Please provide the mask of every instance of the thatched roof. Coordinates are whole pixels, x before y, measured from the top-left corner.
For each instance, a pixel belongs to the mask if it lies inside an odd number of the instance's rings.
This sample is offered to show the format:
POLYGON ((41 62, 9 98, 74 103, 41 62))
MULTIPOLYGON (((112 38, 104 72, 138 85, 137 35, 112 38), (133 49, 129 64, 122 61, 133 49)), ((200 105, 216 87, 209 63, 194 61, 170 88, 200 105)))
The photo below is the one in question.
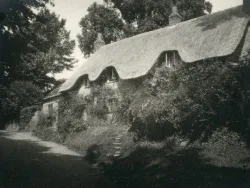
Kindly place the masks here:
POLYGON ((71 89, 78 79, 82 76, 87 74, 90 80, 92 81, 96 80, 105 68, 112 66, 114 67, 119 75, 120 79, 130 79, 140 77, 147 74, 157 60, 161 53, 172 50, 177 50, 183 61, 189 63, 209 58, 225 56, 232 54, 235 50, 244 36, 244 33, 248 25, 250 19, 250 15, 245 14, 242 9, 242 6, 238 6, 227 10, 208 15, 181 23, 174 26, 171 26, 145 33, 110 44, 102 47, 79 68, 61 87, 60 91, 65 91, 71 89))
POLYGON ((60 85, 51 91, 44 99, 45 100, 51 99, 55 97, 57 97, 61 95, 61 93, 59 92, 62 85, 63 84, 60 85))

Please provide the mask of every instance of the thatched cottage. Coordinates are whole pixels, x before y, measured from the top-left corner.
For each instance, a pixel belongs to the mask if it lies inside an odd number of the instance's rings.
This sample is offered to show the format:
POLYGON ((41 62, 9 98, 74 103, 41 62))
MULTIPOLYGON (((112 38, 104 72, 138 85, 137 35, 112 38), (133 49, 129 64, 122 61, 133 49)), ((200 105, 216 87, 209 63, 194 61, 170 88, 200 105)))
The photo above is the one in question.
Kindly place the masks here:
MULTIPOLYGON (((87 96, 96 85, 106 86, 112 88, 119 96, 119 90, 128 87, 132 89, 137 89, 140 85, 141 81, 146 77, 149 72, 157 67, 166 66, 170 68, 177 63, 191 63, 213 58, 222 58, 228 62, 236 62, 250 51, 250 0, 244 0, 243 5, 187 21, 181 23, 181 17, 178 13, 177 8, 173 6, 173 12, 169 17, 170 26, 128 38, 106 45, 105 46, 100 34, 95 44, 96 52, 59 88, 48 96, 46 98, 44 102, 42 111, 43 113, 54 117, 54 126, 56 129, 58 116, 58 101, 60 96, 73 91, 81 98, 87 96)), ((107 100, 107 105, 110 112, 110 118, 112 118, 112 108, 120 101, 113 96, 107 100)), ((88 112, 84 109, 83 116, 83 121, 88 119, 88 112)), ((92 103, 97 103, 94 98, 92 103)))

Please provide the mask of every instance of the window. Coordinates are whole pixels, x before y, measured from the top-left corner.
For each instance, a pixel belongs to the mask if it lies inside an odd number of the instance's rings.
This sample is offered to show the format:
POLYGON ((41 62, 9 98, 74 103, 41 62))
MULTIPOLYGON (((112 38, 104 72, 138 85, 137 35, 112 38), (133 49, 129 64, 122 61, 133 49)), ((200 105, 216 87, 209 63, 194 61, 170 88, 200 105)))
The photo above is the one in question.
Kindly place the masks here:
POLYGON ((117 80, 117 76, 114 70, 115 69, 110 69, 108 72, 108 79, 109 81, 113 81, 117 80))
POLYGON ((113 69, 111 71, 111 80, 116 80, 117 78, 115 73, 113 69))
POLYGON ((52 104, 48 104, 48 112, 49 116, 52 116, 53 114, 53 104, 51 103, 52 104))
POLYGON ((84 77, 83 81, 83 85, 86 87, 90 87, 90 85, 88 77, 84 77))
POLYGON ((107 103, 109 104, 107 104, 109 111, 109 112, 113 112, 117 107, 118 101, 116 98, 111 98, 113 99, 108 99, 107 103))
POLYGON ((95 97, 94 96, 93 101, 95 107, 98 103, 99 102, 97 97, 95 97))
POLYGON ((178 56, 177 52, 174 51, 166 53, 165 59, 166 67, 170 68, 174 66, 177 62, 178 60, 178 56))

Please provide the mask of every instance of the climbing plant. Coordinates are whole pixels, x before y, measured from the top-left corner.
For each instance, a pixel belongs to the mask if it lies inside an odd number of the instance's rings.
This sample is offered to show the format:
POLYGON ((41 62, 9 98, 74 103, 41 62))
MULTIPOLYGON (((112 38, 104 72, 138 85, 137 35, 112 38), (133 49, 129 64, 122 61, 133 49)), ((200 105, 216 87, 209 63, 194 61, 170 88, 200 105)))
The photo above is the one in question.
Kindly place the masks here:
POLYGON ((182 134, 194 139, 202 135, 205 139, 211 134, 213 130, 220 126, 227 126, 238 130, 246 128, 245 115, 242 109, 242 104, 246 104, 246 88, 244 88, 242 83, 244 79, 242 72, 250 66, 243 62, 241 66, 234 66, 221 60, 215 59, 197 63, 180 65, 173 70, 165 68, 159 69, 148 79, 144 83, 145 89, 136 93, 133 97, 132 105, 130 107, 131 122, 135 130, 139 130, 140 134, 145 135, 149 135, 153 138, 164 138, 170 131, 182 134), (160 128, 157 133, 156 127, 160 128))

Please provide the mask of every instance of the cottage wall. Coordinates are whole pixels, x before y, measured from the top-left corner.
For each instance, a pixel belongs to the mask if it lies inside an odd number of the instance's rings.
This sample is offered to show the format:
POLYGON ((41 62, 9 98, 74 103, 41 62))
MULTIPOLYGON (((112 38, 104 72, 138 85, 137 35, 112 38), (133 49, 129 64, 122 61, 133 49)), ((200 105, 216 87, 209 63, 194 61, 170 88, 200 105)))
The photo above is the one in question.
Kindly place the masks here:
MULTIPOLYGON (((107 120, 112 121, 114 117, 113 114, 115 113, 109 109, 108 100, 111 99, 117 99, 118 104, 121 101, 123 96, 128 96, 133 94, 139 90, 143 89, 143 81, 149 76, 155 72, 156 68, 166 67, 166 57, 168 54, 168 52, 165 52, 160 55, 154 67, 149 72, 146 76, 143 76, 138 78, 125 80, 119 79, 119 75, 116 72, 116 70, 110 67, 103 71, 99 78, 93 82, 90 82, 90 86, 86 86, 84 78, 88 77, 85 75, 81 77, 77 82, 71 91, 65 92, 65 95, 71 98, 76 97, 80 99, 78 105, 82 105, 80 103, 84 106, 81 119, 83 121, 87 121, 90 116, 90 110, 93 106, 97 105, 97 99, 94 95, 94 90, 98 89, 98 87, 108 88, 112 91, 110 96, 105 96, 107 99, 106 103, 107 107, 107 120), (115 72, 117 78, 116 80, 109 80, 110 75, 108 74, 111 70, 115 72)), ((53 102, 53 105, 58 105, 58 102, 52 100, 51 102, 45 103, 43 107, 43 112, 45 115, 49 112, 48 106, 53 102)), ((179 56, 177 51, 170 51, 176 53, 176 64, 182 62, 179 56)), ((68 109, 70 114, 70 109, 68 109)))
POLYGON ((58 115, 59 111, 58 113, 59 107, 59 98, 55 98, 57 99, 52 99, 49 101, 43 104, 42 110, 41 111, 42 115, 46 118, 51 118, 52 122, 52 129, 53 127, 56 131, 58 127, 58 115), (50 112, 49 106, 52 105, 52 111, 50 112))
MULTIPOLYGON (((89 107, 92 105, 98 105, 97 102, 97 98, 94 96, 90 96, 94 98, 88 99, 87 103, 91 103, 90 105, 86 103, 86 99, 92 94, 93 90, 97 88, 98 87, 104 87, 109 89, 112 91, 110 95, 111 96, 104 96, 108 99, 117 99, 118 102, 121 101, 122 96, 131 94, 135 92, 139 89, 142 88, 142 83, 145 78, 146 77, 136 78, 137 79, 123 80, 119 79, 110 81, 109 80, 105 78, 106 74, 106 71, 103 76, 102 74, 99 79, 92 83, 90 87, 86 87, 83 83, 79 82, 78 81, 78 86, 75 86, 75 90, 73 91, 82 102, 85 107, 82 113, 82 118, 80 118, 84 121, 87 121, 90 116, 90 111, 89 107)), ((107 113, 107 120, 112 121, 113 119, 113 112, 112 112, 108 110, 107 113)), ((69 95, 73 96, 71 91, 69 95)), ((108 108, 108 103, 107 106, 108 108)))

